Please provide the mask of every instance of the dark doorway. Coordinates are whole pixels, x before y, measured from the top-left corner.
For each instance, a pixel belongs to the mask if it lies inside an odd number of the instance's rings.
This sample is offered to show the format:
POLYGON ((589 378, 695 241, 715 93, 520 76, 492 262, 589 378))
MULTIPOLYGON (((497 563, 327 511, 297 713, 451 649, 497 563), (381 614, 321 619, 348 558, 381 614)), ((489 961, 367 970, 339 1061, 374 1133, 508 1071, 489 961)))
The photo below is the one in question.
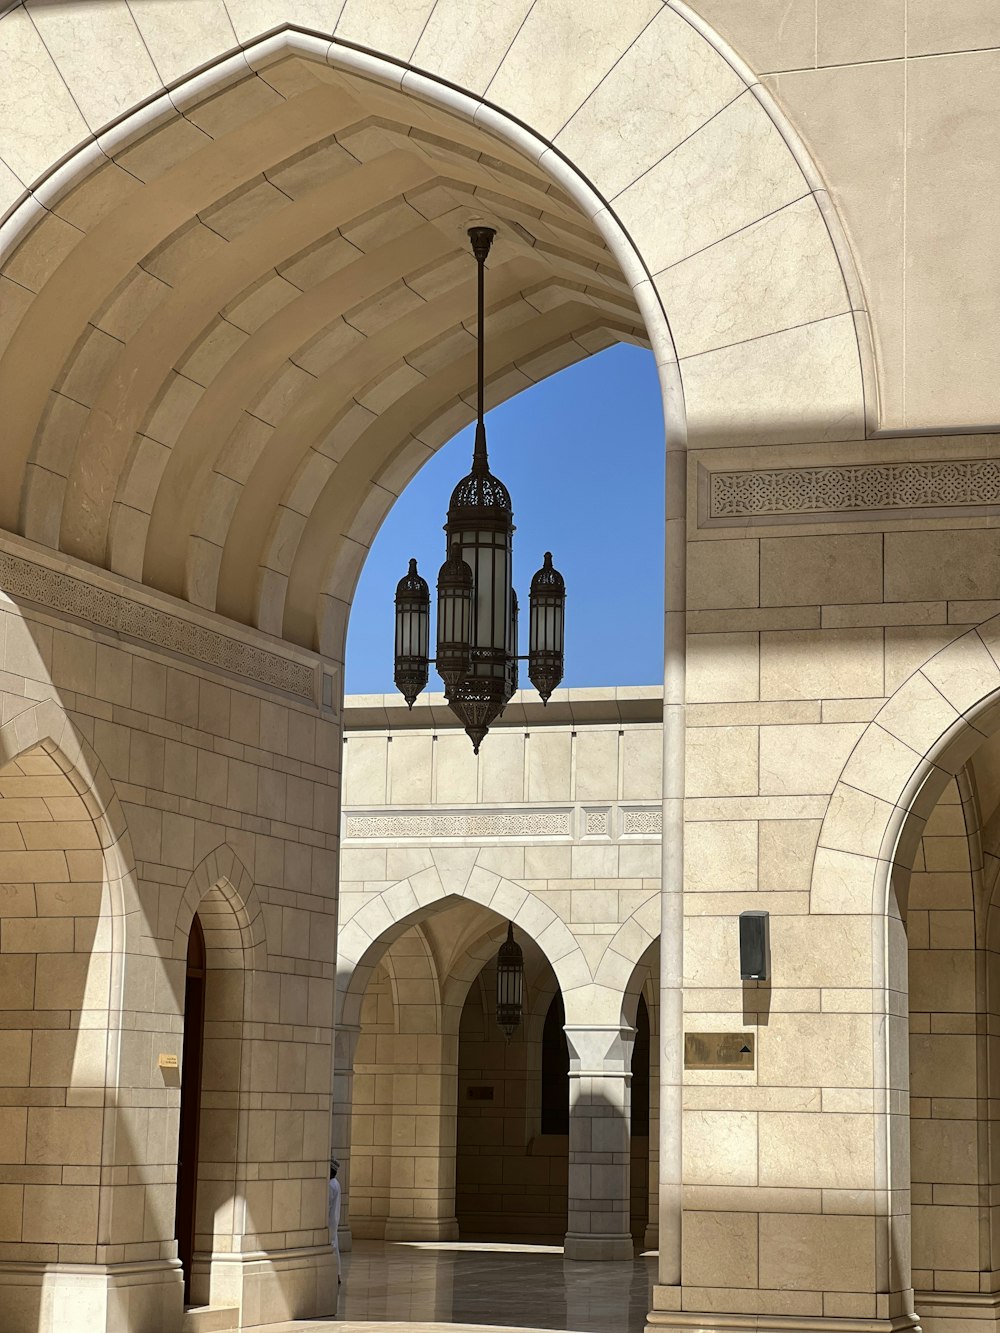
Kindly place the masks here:
POLYGON ((184 1022, 175 1226, 179 1258, 183 1267, 185 1304, 191 1304, 191 1265, 194 1252, 203 1048, 206 959, 204 934, 197 913, 192 920, 187 957, 184 1012, 184 1022))
POLYGON ((568 1044, 564 1029, 565 1017, 561 993, 557 992, 549 1006, 544 1024, 542 1046, 541 1134, 567 1136, 569 1132, 569 1071, 570 1065, 568 1044))
POLYGON ((630 1136, 631 1168, 630 1193, 631 1227, 634 1240, 638 1246, 642 1247, 649 1219, 649 1165, 651 1124, 650 1109, 650 1020, 645 998, 640 994, 637 1007, 636 1026, 631 1063, 631 1113, 630 1136))

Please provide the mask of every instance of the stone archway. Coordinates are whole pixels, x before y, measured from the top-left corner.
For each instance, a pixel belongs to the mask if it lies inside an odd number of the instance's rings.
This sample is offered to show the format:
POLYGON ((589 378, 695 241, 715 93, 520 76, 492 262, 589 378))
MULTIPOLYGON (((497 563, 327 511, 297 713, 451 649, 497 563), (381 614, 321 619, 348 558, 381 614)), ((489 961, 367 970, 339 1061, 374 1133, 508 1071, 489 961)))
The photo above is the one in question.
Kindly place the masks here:
MULTIPOLYGON (((873 1003, 870 1056, 875 1088, 874 1144, 871 1149, 877 1224, 882 1228, 880 1289, 912 1303, 909 1210, 910 1171, 907 1124, 909 1101, 907 997, 907 939, 904 926, 910 877, 918 847, 943 792, 961 778, 967 761, 997 729, 1000 718, 1000 617, 995 617, 952 641, 915 671, 877 713, 856 744, 831 797, 819 836, 810 891, 810 914, 838 920, 843 946, 851 958, 851 974, 871 988, 873 1003)), ((945 1302, 933 1312, 950 1319, 958 1313, 945 1302)))
MULTIPOLYGON (((15 203, 1 238, 15 327, 0 362, 0 395, 16 402, 0 476, 0 522, 37 542, 340 658, 353 582, 381 516, 421 460, 464 418, 466 381, 430 370, 434 392, 405 384, 404 349, 383 347, 368 379, 374 407, 345 411, 330 442, 315 427, 330 405, 303 394, 291 355, 267 363, 265 402, 237 384, 239 348, 266 326, 271 352, 282 343, 280 296, 268 275, 324 238, 306 230, 298 249, 269 211, 271 174, 290 184, 303 155, 323 138, 309 114, 337 102, 350 125, 406 106, 405 129, 442 137, 453 175, 477 161, 462 182, 485 208, 496 161, 527 179, 529 214, 543 200, 584 246, 569 256, 577 278, 512 275, 511 298, 546 283, 543 312, 502 346, 492 378, 496 398, 558 364, 570 342, 590 351, 607 335, 649 337, 662 373, 670 454, 668 677, 667 871, 681 854, 683 646, 685 442, 835 440, 863 436, 867 412, 861 367, 870 365, 861 296, 820 180, 755 78, 681 1, 606 7, 596 24, 574 24, 572 8, 538 4, 508 31, 509 12, 468 43, 461 5, 427 0, 398 13, 348 4, 322 39, 287 25, 325 23, 314 3, 232 1, 195 26, 161 8, 137 28, 125 3, 110 5, 94 27, 50 31, 47 45, 23 9, 0 19, 0 57, 13 115, 0 129, 4 196, 15 203), (161 286, 189 282, 191 299, 213 275, 215 299, 193 320, 159 318, 161 286), (191 443, 214 437, 206 395, 238 419, 203 473, 191 443), (608 253, 613 288, 576 322, 608 253), (97 83, 95 54, 111 43, 130 55, 97 83), (536 53, 562 51, 559 80, 536 53), (574 293, 554 318, 549 287, 574 293), (287 469, 289 437, 309 446, 287 469), (226 263, 198 247, 226 242, 226 263), (114 386, 129 383, 131 399, 123 405, 114 386), (239 242, 248 216, 253 242, 239 242)), ((679 895, 666 895, 664 938, 679 940, 679 895)), ((295 350, 319 345, 296 304, 295 350)), ((671 1059, 679 1061, 679 1011, 669 1013, 671 1059)), ((663 1280, 677 1281, 675 1245, 664 1249, 663 1280)), ((378 293, 365 289, 357 304, 378 319, 378 293)), ((434 338, 462 325, 459 299, 434 338)))

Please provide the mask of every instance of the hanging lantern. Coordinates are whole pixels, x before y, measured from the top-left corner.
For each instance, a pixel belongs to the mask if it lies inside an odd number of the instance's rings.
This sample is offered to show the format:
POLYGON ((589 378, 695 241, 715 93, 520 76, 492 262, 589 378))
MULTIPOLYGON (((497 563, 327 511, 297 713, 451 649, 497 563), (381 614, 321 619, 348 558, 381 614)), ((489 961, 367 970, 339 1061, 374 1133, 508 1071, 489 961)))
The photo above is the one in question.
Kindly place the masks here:
POLYGON ((566 593, 563 577, 553 566, 551 552, 546 552, 542 568, 533 576, 530 587, 530 615, 528 669, 529 678, 545 704, 562 679, 564 668, 565 601, 566 593))
POLYGON ((474 587, 472 570, 462 557, 459 545, 454 545, 439 572, 438 581, 437 652, 436 665, 448 691, 452 689, 469 673, 474 587))
MULTIPOLYGON (((445 698, 472 740, 474 753, 518 687, 518 604, 512 581, 514 529, 511 498, 507 488, 490 472, 485 429, 484 306, 485 264, 496 233, 491 227, 471 227, 469 237, 478 268, 478 407, 472 470, 453 490, 446 521, 446 558, 438 577, 437 667, 445 686, 445 698)), ((562 678, 565 587, 547 554, 545 566, 533 579, 531 597, 532 653, 529 657, 529 677, 538 685, 544 703, 562 678)), ((410 704, 427 680, 426 668, 420 684, 418 668, 400 669, 400 596, 397 592, 397 684, 410 704)), ((400 583, 400 591, 417 569, 411 560, 411 574, 400 583)))
POLYGON ((514 940, 512 923, 508 922, 508 935, 497 954, 497 1023, 504 1031, 508 1042, 521 1022, 523 1006, 524 966, 522 949, 514 940))
POLYGON ((411 709, 417 696, 428 683, 430 598, 428 584, 418 573, 416 560, 411 558, 407 575, 398 583, 396 593, 395 662, 394 681, 411 709))

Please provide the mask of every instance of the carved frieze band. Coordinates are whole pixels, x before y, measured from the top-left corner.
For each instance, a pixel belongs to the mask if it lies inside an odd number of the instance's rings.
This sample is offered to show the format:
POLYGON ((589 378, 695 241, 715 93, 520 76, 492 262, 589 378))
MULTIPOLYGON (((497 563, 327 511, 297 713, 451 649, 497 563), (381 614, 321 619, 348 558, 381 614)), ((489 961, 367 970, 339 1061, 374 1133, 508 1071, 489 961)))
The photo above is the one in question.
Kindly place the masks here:
POLYGON ((962 510, 1000 507, 1000 460, 971 459, 967 460, 888 463, 715 472, 709 476, 707 519, 716 523, 797 515, 870 513, 891 510, 962 510))
POLYGON ((0 589, 13 598, 23 598, 43 607, 66 613, 105 629, 178 653, 209 665, 312 701, 315 696, 315 669, 307 663, 261 648, 148 604, 136 601, 99 585, 28 560, 7 551, 0 551, 0 589))
MULTIPOLYGON (((553 837, 572 838, 577 824, 575 808, 567 807, 558 809, 530 810, 414 811, 397 813, 344 812, 344 840, 390 840, 479 839, 553 837)), ((620 836, 660 836, 662 829, 662 810, 657 807, 621 808, 620 836)), ((585 810, 578 824, 582 836, 609 835, 611 810, 585 810)))
POLYGON ((345 822, 345 839, 414 839, 455 838, 488 839, 499 837, 571 836, 571 809, 552 811, 490 811, 377 815, 347 815, 345 822))

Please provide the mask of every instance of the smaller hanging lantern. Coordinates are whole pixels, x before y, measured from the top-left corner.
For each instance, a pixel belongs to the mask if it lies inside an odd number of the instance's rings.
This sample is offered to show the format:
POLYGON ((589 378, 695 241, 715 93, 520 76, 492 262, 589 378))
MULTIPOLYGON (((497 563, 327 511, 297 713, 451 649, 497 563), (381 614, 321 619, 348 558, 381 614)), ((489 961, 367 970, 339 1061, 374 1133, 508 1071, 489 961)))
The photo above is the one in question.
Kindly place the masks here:
POLYGON ((418 573, 416 560, 411 558, 407 575, 398 582, 395 601, 396 611, 394 677, 395 683, 411 709, 416 697, 428 684, 430 599, 428 584, 418 573))
POLYGON ((460 546, 456 543, 450 547, 450 554, 440 569, 438 577, 437 655, 436 666, 448 691, 452 690, 468 675, 470 667, 474 583, 472 569, 462 557, 460 546))
POLYGON ((553 567, 551 552, 545 552, 542 568, 533 576, 530 586, 530 615, 528 667, 529 678, 545 704, 562 679, 564 670, 564 647, 566 590, 562 575, 553 567))
POLYGON ((504 1031, 508 1042, 521 1022, 523 1003, 524 967, 522 949, 514 939, 512 923, 508 923, 508 934, 497 955, 497 1023, 504 1031))

